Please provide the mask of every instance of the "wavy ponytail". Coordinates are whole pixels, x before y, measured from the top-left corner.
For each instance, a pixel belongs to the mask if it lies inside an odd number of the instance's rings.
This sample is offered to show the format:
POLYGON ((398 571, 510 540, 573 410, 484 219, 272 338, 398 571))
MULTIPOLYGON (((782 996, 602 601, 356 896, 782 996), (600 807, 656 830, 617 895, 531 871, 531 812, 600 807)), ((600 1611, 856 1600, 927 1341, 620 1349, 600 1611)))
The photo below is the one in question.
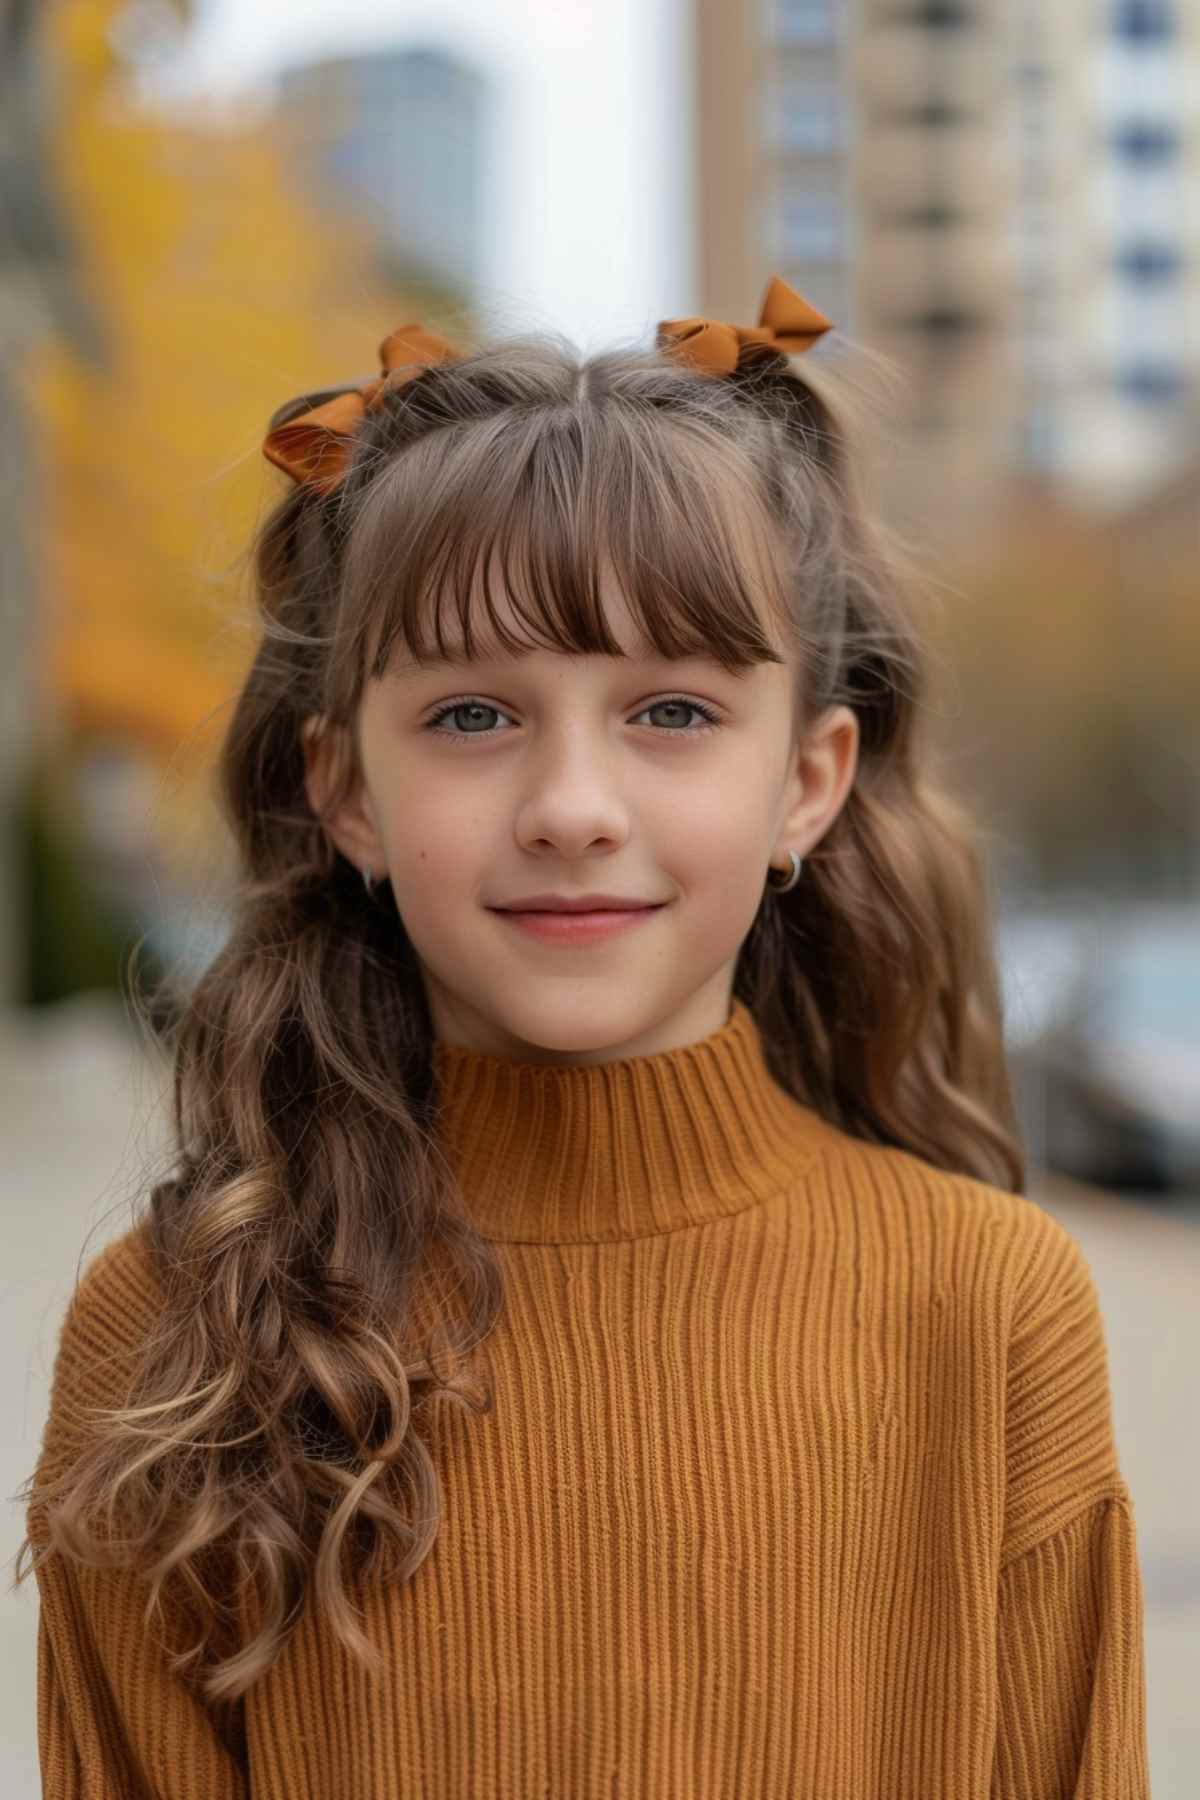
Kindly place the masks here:
POLYGON ((805 606, 802 635, 809 717, 841 703, 852 707, 859 721, 860 753, 855 784, 825 836, 807 856, 805 878, 794 891, 763 910, 743 949, 734 988, 756 1014, 776 1078, 841 1128, 862 1139, 903 1147, 933 1163, 1021 1192, 1026 1177, 1003 1042, 1002 995, 996 963, 982 844, 965 809, 932 781, 924 742, 925 656, 914 616, 859 497, 844 428, 826 397, 780 353, 753 346, 728 381, 750 407, 769 415, 779 434, 761 477, 789 537, 802 545, 805 606), (827 536, 815 529, 810 497, 778 476, 798 464, 817 467, 836 503, 824 509, 827 536))

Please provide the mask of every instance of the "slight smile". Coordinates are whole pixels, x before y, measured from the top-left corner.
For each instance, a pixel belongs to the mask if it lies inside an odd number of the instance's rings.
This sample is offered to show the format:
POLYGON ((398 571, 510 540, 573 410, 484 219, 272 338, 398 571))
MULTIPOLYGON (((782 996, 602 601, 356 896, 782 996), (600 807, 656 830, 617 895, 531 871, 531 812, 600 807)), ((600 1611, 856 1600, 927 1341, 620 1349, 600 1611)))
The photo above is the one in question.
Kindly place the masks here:
POLYGON ((499 917, 507 920, 526 933, 547 942, 574 946, 605 939, 647 920, 662 909, 666 903, 642 903, 634 902, 613 906, 566 910, 560 905, 549 907, 491 908, 499 917))

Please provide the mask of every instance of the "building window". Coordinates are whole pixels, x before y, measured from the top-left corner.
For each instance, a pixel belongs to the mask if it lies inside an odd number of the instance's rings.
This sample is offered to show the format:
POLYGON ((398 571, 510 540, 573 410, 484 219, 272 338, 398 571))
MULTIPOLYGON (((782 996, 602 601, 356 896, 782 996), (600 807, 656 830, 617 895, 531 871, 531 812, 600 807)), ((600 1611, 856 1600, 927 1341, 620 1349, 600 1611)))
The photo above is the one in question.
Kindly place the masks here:
POLYGON ((1114 147, 1123 157, 1140 167, 1148 167, 1170 161, 1180 150, 1180 135, 1176 127, 1168 122, 1145 119, 1130 119, 1119 124, 1113 132, 1114 147))
POLYGON ((888 214, 881 215, 880 223, 901 229, 937 232, 950 229, 964 223, 967 216, 963 209, 942 201, 930 201, 922 204, 900 209, 888 214))
POLYGON ((775 42, 782 44, 823 44, 832 42, 837 36, 838 16, 834 0, 774 0, 772 11, 775 42))
POLYGON ((1165 0, 1119 0, 1115 10, 1114 29, 1117 36, 1127 41, 1138 43, 1159 42, 1170 37, 1173 30, 1172 8, 1165 0))
POLYGON ((977 115, 959 104, 943 98, 933 98, 908 105, 881 109, 878 115, 879 123, 905 129, 928 130, 949 129, 969 124, 975 120, 977 115))
POLYGON ((1130 364, 1116 373, 1115 382, 1117 389, 1124 397, 1137 404, 1152 405, 1171 405, 1181 397, 1185 389, 1186 381, 1184 373, 1178 365, 1145 360, 1130 364))
POLYGON ((1175 246, 1168 243, 1145 240, 1124 246, 1117 254, 1116 265, 1120 273, 1127 279, 1140 285, 1152 285, 1166 282, 1179 273, 1182 265, 1182 256, 1175 246))
POLYGON ((832 194, 790 198, 783 202, 780 214, 782 255, 786 261, 798 263, 825 263, 841 261, 846 254, 845 212, 841 200, 832 194))
POLYGON ((901 318, 899 323, 908 329, 918 332, 940 343, 949 344, 966 338, 982 327, 984 321, 979 314, 965 308, 944 305, 932 307, 901 318))
POLYGON ((890 18, 898 23, 913 25, 930 30, 948 31, 968 28, 976 22, 976 9, 958 0, 921 0, 916 4, 905 5, 888 10, 890 18))
POLYGON ((780 93, 778 111, 778 143, 783 149, 808 153, 829 154, 840 145, 843 134, 843 114, 840 95, 833 87, 801 82, 791 82, 784 85, 780 93))

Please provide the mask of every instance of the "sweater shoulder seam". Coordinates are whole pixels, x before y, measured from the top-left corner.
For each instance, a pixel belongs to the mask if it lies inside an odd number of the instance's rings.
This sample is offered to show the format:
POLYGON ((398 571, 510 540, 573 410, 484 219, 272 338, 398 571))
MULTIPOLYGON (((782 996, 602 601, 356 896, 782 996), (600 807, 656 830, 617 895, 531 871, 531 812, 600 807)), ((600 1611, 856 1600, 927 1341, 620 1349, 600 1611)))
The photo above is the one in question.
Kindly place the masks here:
POLYGON ((1119 1507, 1132 1523, 1134 1516, 1132 1498, 1126 1483, 1122 1480, 1101 1491, 1094 1491, 1075 1505, 1065 1517, 1058 1520, 1053 1529, 1037 1537, 1030 1543, 1022 1546, 1000 1561, 999 1574, 1004 1577, 1017 1565, 1033 1554, 1050 1546, 1059 1538, 1075 1528, 1082 1519, 1113 1506, 1119 1507))

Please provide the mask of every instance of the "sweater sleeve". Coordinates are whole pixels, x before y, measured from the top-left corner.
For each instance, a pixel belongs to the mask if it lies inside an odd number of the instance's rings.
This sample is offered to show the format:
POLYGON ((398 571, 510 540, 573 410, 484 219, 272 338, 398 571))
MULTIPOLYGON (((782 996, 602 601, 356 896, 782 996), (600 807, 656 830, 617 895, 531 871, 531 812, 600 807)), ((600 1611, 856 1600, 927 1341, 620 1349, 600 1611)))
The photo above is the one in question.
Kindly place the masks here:
POLYGON ((39 1757, 44 1800, 185 1800, 202 1794, 216 1800, 246 1800, 248 1792, 237 1716, 231 1715, 224 1736, 214 1717, 177 1679, 140 1619, 140 1596, 112 1572, 77 1571, 55 1553, 38 1570, 40 1601, 37 1659, 39 1757))
POLYGON ((28 1517, 40 1603, 37 1643, 37 1729, 44 1800, 192 1800, 200 1794, 215 1800, 248 1800, 242 1708, 210 1709, 171 1669, 158 1624, 144 1622, 147 1587, 134 1571, 83 1567, 53 1547, 38 1496, 38 1478, 71 1466, 85 1406, 120 1404, 119 1369, 149 1303, 140 1263, 123 1240, 93 1260, 73 1298, 59 1338, 48 1417, 28 1517))
POLYGON ((1119 1465, 1114 1436, 1106 1344, 1097 1291, 1079 1244, 1046 1212, 1039 1213, 1014 1315, 1007 1380, 1005 1543, 1001 1559, 997 1622, 997 1732, 991 1800, 1148 1800, 1143 1630, 1144 1611, 1132 1499, 1119 1465))

